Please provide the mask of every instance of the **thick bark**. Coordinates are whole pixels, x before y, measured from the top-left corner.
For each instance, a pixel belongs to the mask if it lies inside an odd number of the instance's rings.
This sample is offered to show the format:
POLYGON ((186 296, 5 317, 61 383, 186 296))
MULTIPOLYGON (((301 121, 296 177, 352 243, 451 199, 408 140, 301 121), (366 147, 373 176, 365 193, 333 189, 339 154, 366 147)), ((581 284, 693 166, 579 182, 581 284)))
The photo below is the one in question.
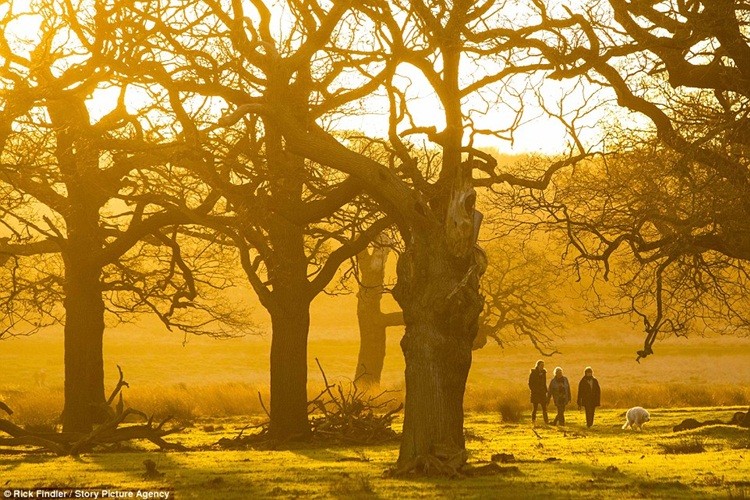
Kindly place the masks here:
POLYGON ((453 256, 445 239, 435 235, 426 235, 420 239, 415 239, 398 263, 398 283, 393 293, 404 312, 406 331, 401 343, 406 363, 406 394, 403 436, 397 468, 405 473, 414 470, 443 474, 452 472, 466 461, 466 453, 463 432, 463 400, 466 382, 472 359, 472 344, 477 332, 478 318, 482 305, 478 280, 484 268, 476 251, 463 259, 453 256))
MULTIPOLYGON (((272 253, 266 261, 269 279, 272 286, 267 306, 272 320, 272 340, 270 362, 270 431, 273 438, 281 440, 303 439, 309 435, 310 430, 307 413, 307 343, 310 322, 309 309, 313 296, 307 276, 308 261, 305 249, 305 228, 278 216, 270 216, 265 222, 272 253)), ((283 150, 280 136, 270 126, 267 131, 269 168, 272 172, 270 186, 273 206, 283 207, 290 212, 299 209, 303 186, 299 173, 304 167, 304 160, 283 150)))
POLYGON ((307 345, 309 326, 309 302, 292 300, 286 302, 280 301, 270 309, 272 322, 272 339, 270 363, 271 394, 270 407, 270 432, 273 437, 280 440, 303 439, 310 433, 307 411, 307 345))
POLYGON ((104 305, 101 286, 102 267, 97 258, 101 245, 97 238, 98 212, 94 209, 82 210, 71 218, 68 229, 68 249, 64 252, 65 262, 64 304, 66 316, 64 331, 65 401, 62 419, 64 432, 90 432, 94 424, 104 422, 108 417, 104 386, 103 351, 104 317, 104 305))
POLYGON ((360 345, 355 375, 356 382, 363 387, 379 385, 384 362, 386 343, 386 324, 384 315, 381 310, 381 302, 384 289, 385 268, 389 252, 388 248, 384 246, 376 246, 370 251, 365 251, 358 254, 357 259, 359 274, 359 286, 357 308, 357 313, 360 338, 360 345))

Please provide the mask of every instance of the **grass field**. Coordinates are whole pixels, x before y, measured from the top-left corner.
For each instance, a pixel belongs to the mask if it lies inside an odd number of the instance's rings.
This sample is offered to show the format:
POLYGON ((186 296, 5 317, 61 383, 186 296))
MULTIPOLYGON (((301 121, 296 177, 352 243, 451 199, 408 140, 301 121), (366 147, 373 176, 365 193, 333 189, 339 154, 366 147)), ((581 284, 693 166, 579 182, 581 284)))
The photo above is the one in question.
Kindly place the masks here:
POLYGON ((715 426, 673 434, 670 427, 688 416, 700 419, 732 417, 733 408, 656 409, 644 432, 623 431, 621 410, 601 410, 591 431, 582 426, 583 414, 572 411, 566 429, 541 426, 533 430, 527 415, 518 424, 503 424, 496 413, 469 413, 466 424, 471 464, 486 464, 494 453, 513 453, 517 463, 501 465, 518 469, 507 474, 457 479, 390 479, 382 476, 397 458, 397 444, 367 447, 310 446, 271 451, 217 451, 210 446, 222 436, 233 436, 247 421, 235 418, 197 421, 193 427, 170 438, 201 451, 163 453, 136 448, 127 452, 86 454, 77 459, 44 455, 0 456, 0 488, 77 487, 136 488, 172 488, 176 498, 222 499, 273 498, 699 498, 704 497, 747 498, 750 494, 750 432, 731 426, 715 426), (154 481, 143 480, 143 460, 153 459, 164 476, 154 481), (706 450, 698 453, 667 453, 667 448, 691 448, 696 442, 706 450))
MULTIPOLYGON (((610 321, 581 324, 564 332, 557 347, 562 352, 546 359, 549 372, 557 365, 563 366, 574 387, 585 365, 592 365, 603 389, 602 403, 605 407, 624 408, 639 405, 649 408, 683 406, 750 405, 750 338, 713 338, 667 339, 656 344, 656 355, 635 363, 635 351, 640 345, 642 335, 627 324, 610 321)), ((160 331, 154 324, 127 325, 107 332, 105 338, 105 364, 108 388, 115 384, 117 375, 116 365, 121 365, 131 386, 125 395, 131 405, 151 413, 178 415, 188 418, 260 414, 258 392, 264 393, 267 403, 269 335, 253 335, 229 340, 189 337, 184 344, 182 335, 160 331)), ((35 422, 54 420, 62 408, 63 358, 61 331, 53 329, 37 335, 0 341, 0 398, 12 404, 19 418, 35 422), (35 387, 35 379, 44 370, 44 387, 35 387)), ((475 411, 494 411, 508 400, 525 406, 528 399, 526 384, 529 370, 541 355, 525 342, 503 348, 493 344, 475 352, 467 389, 466 408, 475 411)), ((353 314, 331 314, 336 308, 325 302, 315 308, 309 346, 310 392, 315 394, 322 381, 314 360, 318 357, 330 379, 339 380, 352 376, 357 357, 358 343, 353 314)), ((399 345, 401 331, 393 328, 388 341, 383 386, 398 391, 402 390, 404 364, 399 345)), ((338 309, 345 313, 354 303, 338 298, 346 306, 338 309)))
MULTIPOLYGON (((560 353, 546 359, 548 370, 562 365, 574 386, 586 365, 592 365, 602 385, 602 404, 596 426, 590 432, 581 426, 583 415, 574 411, 565 430, 540 426, 534 434, 529 421, 527 376, 539 354, 523 342, 502 349, 493 344, 475 353, 466 393, 468 447, 474 464, 486 463, 494 453, 511 452, 518 461, 516 474, 458 479, 385 479, 382 474, 397 458, 398 444, 360 448, 310 446, 276 451, 217 451, 210 446, 221 437, 232 437, 244 426, 261 418, 258 391, 267 396, 269 335, 259 335, 227 340, 182 337, 146 323, 109 330, 105 337, 105 365, 109 387, 116 383, 116 364, 121 365, 131 386, 124 394, 128 405, 158 415, 173 415, 193 424, 174 438, 195 451, 162 453, 140 448, 122 452, 85 455, 77 459, 38 455, 0 455, 0 488, 51 486, 75 487, 174 488, 178 498, 607 498, 747 498, 750 494, 750 434, 745 430, 721 426, 673 435, 671 427, 685 418, 728 420, 736 409, 746 410, 750 400, 750 338, 670 338, 655 344, 656 355, 636 364, 634 351, 640 347, 642 335, 629 325, 613 321, 580 324, 561 332, 560 353), (638 405, 652 409, 652 421, 644 433, 621 431, 623 409, 638 405), (143 460, 152 458, 165 476, 157 481, 143 481, 143 460), (522 411, 519 424, 501 423, 500 409, 522 411), (697 444, 706 450, 690 454, 667 453, 667 448, 690 448, 697 444)), ((0 341, 0 398, 16 409, 15 421, 22 424, 55 424, 62 408, 63 359, 61 330, 52 329, 35 336, 0 341), (38 388, 36 381, 43 373, 44 383, 38 388)), ((352 299, 326 299, 314 309, 309 348, 311 393, 322 384, 313 359, 318 358, 333 382, 353 376, 358 346, 352 299)), ((395 389, 397 399, 403 386, 403 360, 398 343, 402 332, 395 328, 389 338, 383 385, 395 389)), ((259 331, 269 330, 260 318, 259 331)))

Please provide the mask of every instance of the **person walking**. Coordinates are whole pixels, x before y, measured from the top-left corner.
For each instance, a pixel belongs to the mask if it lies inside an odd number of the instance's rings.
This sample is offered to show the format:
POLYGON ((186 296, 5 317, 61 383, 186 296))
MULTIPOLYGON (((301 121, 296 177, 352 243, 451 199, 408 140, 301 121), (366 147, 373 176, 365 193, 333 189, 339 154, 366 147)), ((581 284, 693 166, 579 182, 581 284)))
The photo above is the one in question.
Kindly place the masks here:
POLYGON ((549 424, 547 409, 547 382, 546 371, 544 368, 544 361, 539 360, 531 371, 529 377, 528 384, 531 394, 530 399, 533 406, 532 413, 532 424, 535 423, 538 409, 541 406, 542 413, 545 424, 549 424))
POLYGON ((563 371, 561 367, 556 367, 554 371, 554 376, 550 382, 547 395, 547 402, 553 400, 557 410, 557 414, 552 423, 554 425, 565 425, 565 418, 564 414, 566 405, 572 400, 570 387, 568 379, 563 375, 563 371))
POLYGON ((584 375, 579 383, 577 397, 577 403, 579 410, 585 408, 587 428, 591 428, 593 424, 595 411, 596 407, 600 406, 600 401, 601 393, 600 386, 597 379, 593 377, 593 369, 587 366, 584 371, 584 375))

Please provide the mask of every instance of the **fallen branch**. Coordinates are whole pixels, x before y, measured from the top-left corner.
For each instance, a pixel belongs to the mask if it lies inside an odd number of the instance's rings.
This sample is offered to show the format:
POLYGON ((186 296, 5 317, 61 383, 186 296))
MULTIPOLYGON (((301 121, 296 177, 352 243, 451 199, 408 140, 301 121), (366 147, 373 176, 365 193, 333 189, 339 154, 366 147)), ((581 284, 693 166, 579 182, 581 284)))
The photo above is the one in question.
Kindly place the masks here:
POLYGON ((13 413, 12 409, 6 405, 6 404, 1 401, 0 402, 0 409, 6 412, 7 414, 12 415, 13 413))
MULTIPOLYGON (((391 428, 396 415, 403 409, 403 404, 396 405, 394 400, 384 398, 390 391, 384 391, 375 395, 370 395, 358 387, 355 381, 347 385, 330 383, 319 361, 315 359, 325 386, 318 395, 308 402, 308 414, 310 418, 310 436, 311 441, 366 445, 380 444, 396 440, 400 436, 391 428)), ((235 438, 223 438, 218 441, 218 446, 227 449, 242 449, 255 446, 272 447, 279 444, 273 437, 270 431, 270 422, 266 421, 251 427, 246 425, 235 438), (243 435, 248 428, 261 428, 258 433, 243 435)))
MULTIPOLYGON (((67 455, 76 456, 81 453, 91 451, 98 447, 134 440, 148 440, 163 450, 186 450, 182 445, 165 441, 163 437, 183 430, 182 427, 164 428, 165 424, 172 418, 165 419, 155 426, 153 419, 142 412, 131 408, 124 409, 122 389, 130 386, 124 379, 122 369, 118 366, 119 380, 107 401, 107 408, 111 419, 93 429, 90 433, 42 432, 34 432, 24 429, 6 419, 0 419, 0 431, 10 436, 10 438, 0 438, 0 447, 36 446, 43 450, 62 456, 67 455), (122 425, 131 416, 141 417, 146 423, 131 425, 122 425), (119 395, 119 400, 113 409, 112 406, 119 395)), ((11 450, 3 449, 2 452, 22 450, 11 450)))

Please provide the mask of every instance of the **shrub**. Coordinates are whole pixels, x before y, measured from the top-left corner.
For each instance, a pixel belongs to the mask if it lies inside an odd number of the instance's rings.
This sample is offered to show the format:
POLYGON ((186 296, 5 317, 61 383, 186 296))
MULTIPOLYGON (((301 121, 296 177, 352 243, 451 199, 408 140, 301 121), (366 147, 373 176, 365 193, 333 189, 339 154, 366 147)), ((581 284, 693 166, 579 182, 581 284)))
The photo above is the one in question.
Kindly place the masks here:
POLYGON ((520 422, 523 412, 523 405, 516 399, 507 398, 502 400, 497 404, 497 408, 502 418, 502 423, 516 423, 520 422))
POLYGON ((374 490, 369 478, 365 474, 359 473, 354 475, 345 475, 343 479, 335 482, 331 487, 331 495, 349 498, 364 495, 374 495, 374 490))
POLYGON ((705 440, 694 437, 689 438, 684 438, 673 443, 660 443, 660 446, 662 446, 667 454, 684 454, 701 453, 706 451, 705 446, 705 440))

